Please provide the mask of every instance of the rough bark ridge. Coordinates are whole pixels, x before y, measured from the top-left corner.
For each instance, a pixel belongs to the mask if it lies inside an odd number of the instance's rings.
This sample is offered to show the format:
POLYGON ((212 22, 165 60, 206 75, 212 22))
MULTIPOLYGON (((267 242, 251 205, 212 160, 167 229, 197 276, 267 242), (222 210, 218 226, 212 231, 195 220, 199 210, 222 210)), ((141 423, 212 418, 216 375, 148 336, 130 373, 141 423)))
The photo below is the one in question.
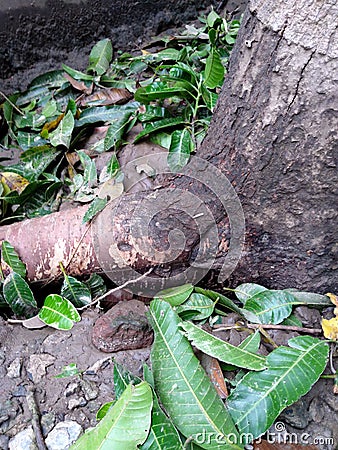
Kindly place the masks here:
MULTIPOLYGON (((293 287, 324 292, 336 289, 337 279, 337 245, 335 241, 337 184, 337 138, 333 126, 338 112, 335 84, 337 80, 336 63, 338 53, 335 20, 338 10, 336 3, 305 0, 298 2, 254 0, 246 13, 232 58, 229 73, 224 84, 209 132, 198 155, 203 158, 196 166, 189 162, 186 177, 176 177, 154 192, 140 192, 126 195, 111 215, 100 216, 91 241, 88 233, 78 249, 83 250, 81 266, 83 273, 97 269, 97 260, 108 259, 111 268, 129 276, 128 265, 142 272, 154 266, 153 276, 173 278, 193 262, 198 269, 215 258, 214 271, 219 271, 232 246, 241 248, 241 216, 237 205, 233 208, 229 189, 217 170, 221 170, 231 182, 240 198, 246 221, 246 240, 240 263, 229 279, 232 285, 250 280, 275 288, 293 287), (216 222, 219 231, 215 241, 214 226, 216 222), (207 160, 219 169, 210 170, 207 160), (209 220, 199 220, 208 214, 213 217, 209 220)), ((26 238, 17 238, 23 223, 0 229, 0 239, 6 238, 16 247, 24 261, 30 264, 30 278, 37 279, 35 267, 43 267, 48 275, 56 273, 52 263, 58 260, 65 234, 74 235, 71 246, 66 248, 61 260, 68 261, 81 234, 80 226, 83 210, 69 226, 65 220, 60 227, 61 213, 53 217, 32 220, 26 226, 26 238), (54 228, 48 235, 49 249, 45 250, 32 231, 40 228, 40 237, 46 229, 42 224, 48 219, 54 228)), ((77 274, 77 265, 71 266, 77 274)))
POLYGON ((229 74, 226 79, 208 136, 203 145, 203 154, 220 167, 234 184, 243 206, 247 227, 245 252, 233 277, 232 282, 243 280, 261 282, 267 285, 281 288, 289 286, 326 292, 337 287, 337 257, 338 247, 336 242, 337 170, 337 71, 338 39, 336 27, 338 8, 336 1, 323 2, 304 0, 298 2, 286 1, 253 0, 244 18, 236 47, 232 56, 229 74))

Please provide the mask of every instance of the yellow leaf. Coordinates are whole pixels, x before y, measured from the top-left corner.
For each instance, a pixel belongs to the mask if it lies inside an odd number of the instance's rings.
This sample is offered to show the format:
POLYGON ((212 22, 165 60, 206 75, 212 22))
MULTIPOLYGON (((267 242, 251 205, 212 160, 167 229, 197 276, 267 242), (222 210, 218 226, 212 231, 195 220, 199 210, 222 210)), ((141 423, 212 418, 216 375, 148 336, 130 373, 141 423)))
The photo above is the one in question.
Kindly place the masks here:
POLYGON ((19 194, 21 194, 24 189, 26 188, 29 183, 27 179, 16 173, 10 172, 0 172, 0 180, 3 186, 4 190, 4 194, 6 194, 10 192, 11 191, 15 191, 19 194))
POLYGON ((326 296, 328 296, 333 304, 335 305, 334 313, 337 317, 338 315, 338 298, 335 294, 329 293, 327 293, 326 296))
POLYGON ((338 340, 338 317, 333 318, 329 320, 325 319, 322 319, 322 327, 324 335, 327 339, 338 340))

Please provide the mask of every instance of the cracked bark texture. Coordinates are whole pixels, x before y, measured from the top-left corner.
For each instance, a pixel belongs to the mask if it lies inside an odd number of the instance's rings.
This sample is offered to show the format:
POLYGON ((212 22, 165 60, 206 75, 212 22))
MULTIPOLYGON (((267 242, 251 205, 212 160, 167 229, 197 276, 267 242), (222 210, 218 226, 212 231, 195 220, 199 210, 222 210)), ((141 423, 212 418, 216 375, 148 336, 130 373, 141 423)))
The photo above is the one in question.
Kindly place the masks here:
POLYGON ((315 1, 253 0, 245 14, 236 46, 231 58, 230 70, 223 87, 208 135, 203 144, 204 154, 226 174, 233 184, 241 200, 246 220, 246 242, 242 258, 231 280, 232 285, 242 281, 253 281, 277 288, 293 287, 324 292, 337 289, 337 156, 338 75, 337 71, 338 41, 336 22, 338 7, 337 1, 315 1))

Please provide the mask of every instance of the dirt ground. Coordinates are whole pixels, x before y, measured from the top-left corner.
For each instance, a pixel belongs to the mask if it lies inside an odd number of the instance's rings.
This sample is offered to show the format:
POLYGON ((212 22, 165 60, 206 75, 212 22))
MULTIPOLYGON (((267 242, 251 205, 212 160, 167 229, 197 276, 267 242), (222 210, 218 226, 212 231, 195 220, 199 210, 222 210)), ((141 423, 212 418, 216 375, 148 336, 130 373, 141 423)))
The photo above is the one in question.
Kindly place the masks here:
MULTIPOLYGON (((48 327, 36 330, 28 330, 17 324, 8 324, 5 319, 0 317, 0 375, 1 379, 0 402, 0 450, 33 450, 37 448, 29 439, 22 443, 9 444, 10 440, 31 426, 32 413, 27 402, 29 392, 34 391, 41 419, 42 432, 49 450, 68 448, 64 441, 51 444, 47 437, 56 424, 65 422, 79 425, 78 432, 96 424, 96 411, 105 403, 114 399, 113 382, 113 367, 114 361, 122 364, 137 375, 141 375, 143 362, 149 362, 150 347, 131 350, 123 350, 113 353, 105 353, 95 348, 92 342, 92 330, 97 319, 104 314, 102 310, 92 309, 83 313, 81 322, 77 323, 71 331, 63 332, 48 327), (74 362, 83 375, 64 378, 54 378, 61 372, 63 367, 74 362)), ((319 450, 334 450, 338 448, 338 396, 332 393, 333 381, 321 379, 305 397, 284 411, 279 421, 281 429, 290 434, 295 433, 299 439, 308 435, 308 444, 316 442, 319 450)), ((1 89, 8 93, 19 88, 25 88, 30 79, 39 74, 52 69, 59 68, 61 61, 82 70, 85 66, 90 48, 93 44, 93 35, 81 48, 57 47, 49 49, 47 58, 41 58, 44 50, 40 48, 39 55, 34 56, 34 65, 29 65, 18 57, 16 65, 14 60, 1 75, 0 83, 1 89)), ((306 326, 318 327, 319 316, 317 311, 304 310, 299 313, 307 318, 306 326)), ((284 343, 295 334, 286 333, 282 336, 277 334, 272 336, 277 342, 284 343)), ((148 35, 160 31, 161 27, 147 27, 148 35)), ((238 337, 235 333, 223 338, 234 343, 238 337)), ((94 37, 97 41, 105 33, 100 28, 94 37)), ((8 51, 16 53, 15 44, 11 43, 8 47, 8 51)), ((128 45, 134 39, 134 35, 126 35, 128 45)), ((140 33, 139 44, 143 40, 145 27, 140 33)), ((190 9, 186 16, 191 16, 190 9)))

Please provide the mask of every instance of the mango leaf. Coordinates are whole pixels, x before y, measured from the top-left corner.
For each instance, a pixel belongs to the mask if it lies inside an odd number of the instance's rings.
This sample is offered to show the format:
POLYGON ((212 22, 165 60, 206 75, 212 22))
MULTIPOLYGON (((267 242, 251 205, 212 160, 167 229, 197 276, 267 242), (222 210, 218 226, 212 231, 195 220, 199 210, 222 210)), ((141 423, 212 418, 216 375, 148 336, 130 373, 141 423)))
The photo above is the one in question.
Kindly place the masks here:
POLYGON ((231 442, 240 442, 237 431, 229 414, 218 394, 193 352, 192 348, 185 336, 177 331, 181 321, 169 304, 162 300, 156 299, 151 302, 149 317, 155 333, 155 338, 151 353, 151 358, 155 384, 155 388, 161 402, 174 424, 184 436, 196 441, 200 435, 202 430, 208 437, 208 442, 198 443, 203 449, 224 449, 233 450, 243 448, 243 446, 230 443, 229 436, 231 436, 231 442))
POLYGON ((12 245, 7 241, 3 241, 1 244, 1 259, 12 268, 13 272, 15 272, 18 274, 23 278, 25 278, 26 274, 26 267, 24 263, 20 260, 19 256, 12 245))
POLYGON ((38 316, 45 324, 51 327, 62 330, 70 330, 73 326, 74 322, 79 322, 81 319, 79 314, 76 309, 69 300, 65 299, 61 296, 56 294, 51 294, 46 297, 43 306, 39 312, 38 316))
POLYGON ((115 152, 113 152, 111 157, 106 167, 107 167, 107 175, 111 178, 115 178, 120 172, 120 165, 115 152))
POLYGON ((62 371, 60 374, 54 376, 54 378, 64 378, 72 376, 80 375, 81 373, 81 372, 77 367, 76 363, 70 363, 69 365, 65 366, 63 366, 62 371))
POLYGON ((103 279, 100 275, 94 273, 90 275, 90 277, 85 283, 88 287, 90 290, 92 297, 93 298, 94 298, 103 294, 107 291, 107 289, 105 283, 103 279))
POLYGON ((202 320, 207 318, 214 312, 215 302, 205 295, 196 293, 192 293, 188 300, 184 304, 177 307, 176 310, 177 314, 179 314, 182 319, 187 320, 202 320))
POLYGON ((195 287, 191 284, 186 284, 180 286, 166 289, 161 291, 156 294, 155 298, 163 300, 167 302, 172 306, 177 306, 185 302, 192 292, 194 288, 195 287))
POLYGON ((42 138, 39 134, 22 131, 20 129, 16 135, 16 139, 20 147, 24 150, 26 150, 30 148, 30 147, 34 147, 44 145, 48 143, 46 139, 42 138))
POLYGON ((266 368, 266 364, 265 357, 250 352, 242 348, 234 346, 216 337, 190 322, 182 322, 181 327, 185 331, 184 335, 188 338, 192 345, 196 347, 203 352, 223 362, 230 363, 238 367, 256 371, 259 371, 266 368))
POLYGON ((166 83, 162 82, 155 82, 145 87, 138 88, 134 95, 135 100, 143 104, 146 104, 152 101, 174 97, 187 98, 191 98, 190 88, 187 84, 185 85, 182 84, 175 87, 169 87, 166 83))
POLYGON ((266 358, 268 369, 258 373, 250 372, 244 376, 232 392, 227 401, 230 412, 242 436, 249 435, 249 441, 260 436, 272 425, 283 409, 292 404, 308 392, 321 375, 326 366, 329 348, 327 344, 321 340, 308 336, 299 336, 288 340, 289 347, 282 346, 272 351, 266 358))
POLYGON ((122 144, 122 140, 126 127, 129 123, 132 112, 127 110, 124 114, 112 120, 104 139, 104 145, 105 151, 110 150, 113 146, 116 150, 122 144))
POLYGON ((86 285, 75 278, 64 273, 64 279, 63 284, 61 290, 61 296, 68 300, 77 308, 82 307, 90 303, 92 299, 91 297, 91 293, 89 289, 86 285))
POLYGON ((172 134, 171 142, 167 159, 168 165, 172 172, 178 172, 188 163, 191 153, 193 149, 193 144, 190 133, 186 128, 182 130, 175 130, 172 134))
POLYGON ((303 327, 303 325, 300 319, 293 314, 290 315, 290 316, 283 320, 284 321, 280 324, 282 325, 291 326, 303 327))
POLYGON ((96 197, 91 203, 89 207, 83 217, 82 222, 82 223, 86 223, 91 221, 98 213, 104 209, 108 202, 107 198, 101 199, 103 198, 96 197))
POLYGON ((95 161, 90 158, 84 151, 80 150, 77 153, 80 159, 82 165, 84 169, 83 180, 86 186, 91 187, 95 186, 97 183, 97 173, 95 161))
POLYGON ((112 43, 111 43, 110 39, 106 38, 98 42, 92 49, 89 58, 89 65, 86 71, 92 71, 99 75, 102 75, 108 70, 110 62, 111 62, 113 53, 112 43))
POLYGON ((77 80, 89 81, 93 81, 94 80, 94 76, 87 74, 84 73, 74 69, 64 64, 62 64, 62 67, 64 71, 72 77, 77 80))
POLYGON ((245 305, 246 301, 250 298, 257 294, 267 290, 268 289, 258 284, 252 283, 244 283, 236 287, 235 292, 236 297, 245 305))
POLYGON ((3 293, 5 300, 11 308, 15 314, 19 316, 23 316, 27 318, 32 316, 37 305, 32 292, 27 283, 18 273, 13 272, 8 276, 7 276, 3 284, 3 293))
POLYGON ((30 181, 36 180, 43 172, 56 158, 61 152, 55 148, 48 145, 42 145, 44 146, 32 147, 22 153, 20 157, 21 161, 23 161, 28 169, 35 175, 30 181))
POLYGON ((103 418, 107 413, 112 405, 115 404, 116 400, 112 400, 114 401, 108 402, 102 405, 99 409, 96 414, 96 420, 99 421, 103 419, 103 418))
POLYGON ((152 121, 155 120, 164 118, 169 116, 168 110, 166 108, 158 106, 150 105, 146 105, 145 107, 144 105, 142 112, 139 112, 137 118, 142 122, 152 121))
POLYGON ((94 449, 107 450, 137 450, 139 445, 145 441, 149 432, 151 419, 152 399, 152 390, 147 382, 142 382, 135 386, 129 385, 118 400, 114 404, 95 428, 82 435, 70 448, 70 450, 90 450, 94 449))
POLYGON ((102 122, 110 122, 117 119, 126 112, 133 112, 137 110, 139 104, 135 102, 131 102, 126 105, 117 105, 109 106, 93 107, 87 108, 83 111, 82 111, 79 119, 75 121, 75 127, 81 127, 85 125, 102 122))
POLYGON ((49 133, 49 138, 51 143, 55 148, 59 145, 63 145, 68 148, 69 148, 74 127, 74 118, 72 113, 69 110, 61 121, 58 126, 53 132, 49 133))
POLYGON ((315 293, 309 292, 305 292, 296 290, 287 289, 283 291, 288 292, 294 296, 298 305, 317 306, 323 306, 330 305, 330 301, 327 295, 323 295, 315 293))
MULTIPOLYGON (((245 350, 251 353, 257 353, 260 345, 260 333, 258 329, 254 333, 250 335, 241 342, 238 346, 239 349, 245 350)), ((232 371, 237 369, 237 367, 231 364, 222 364, 222 369, 226 371, 232 371)))
POLYGON ((206 61, 204 84, 208 87, 212 89, 222 84, 224 77, 224 67, 222 64, 221 59, 217 50, 213 48, 212 49, 206 61))
POLYGON ((251 297, 246 301, 244 309, 253 313, 256 315, 258 322, 254 321, 255 323, 270 324, 278 324, 291 314, 293 305, 297 303, 294 296, 287 292, 276 290, 266 290, 251 297))
POLYGON ((146 124, 143 130, 135 137, 134 142, 135 143, 136 143, 141 139, 146 136, 150 134, 170 127, 175 127, 178 125, 184 124, 185 122, 184 118, 180 117, 174 117, 172 118, 167 118, 159 120, 155 122, 146 123, 146 124))

